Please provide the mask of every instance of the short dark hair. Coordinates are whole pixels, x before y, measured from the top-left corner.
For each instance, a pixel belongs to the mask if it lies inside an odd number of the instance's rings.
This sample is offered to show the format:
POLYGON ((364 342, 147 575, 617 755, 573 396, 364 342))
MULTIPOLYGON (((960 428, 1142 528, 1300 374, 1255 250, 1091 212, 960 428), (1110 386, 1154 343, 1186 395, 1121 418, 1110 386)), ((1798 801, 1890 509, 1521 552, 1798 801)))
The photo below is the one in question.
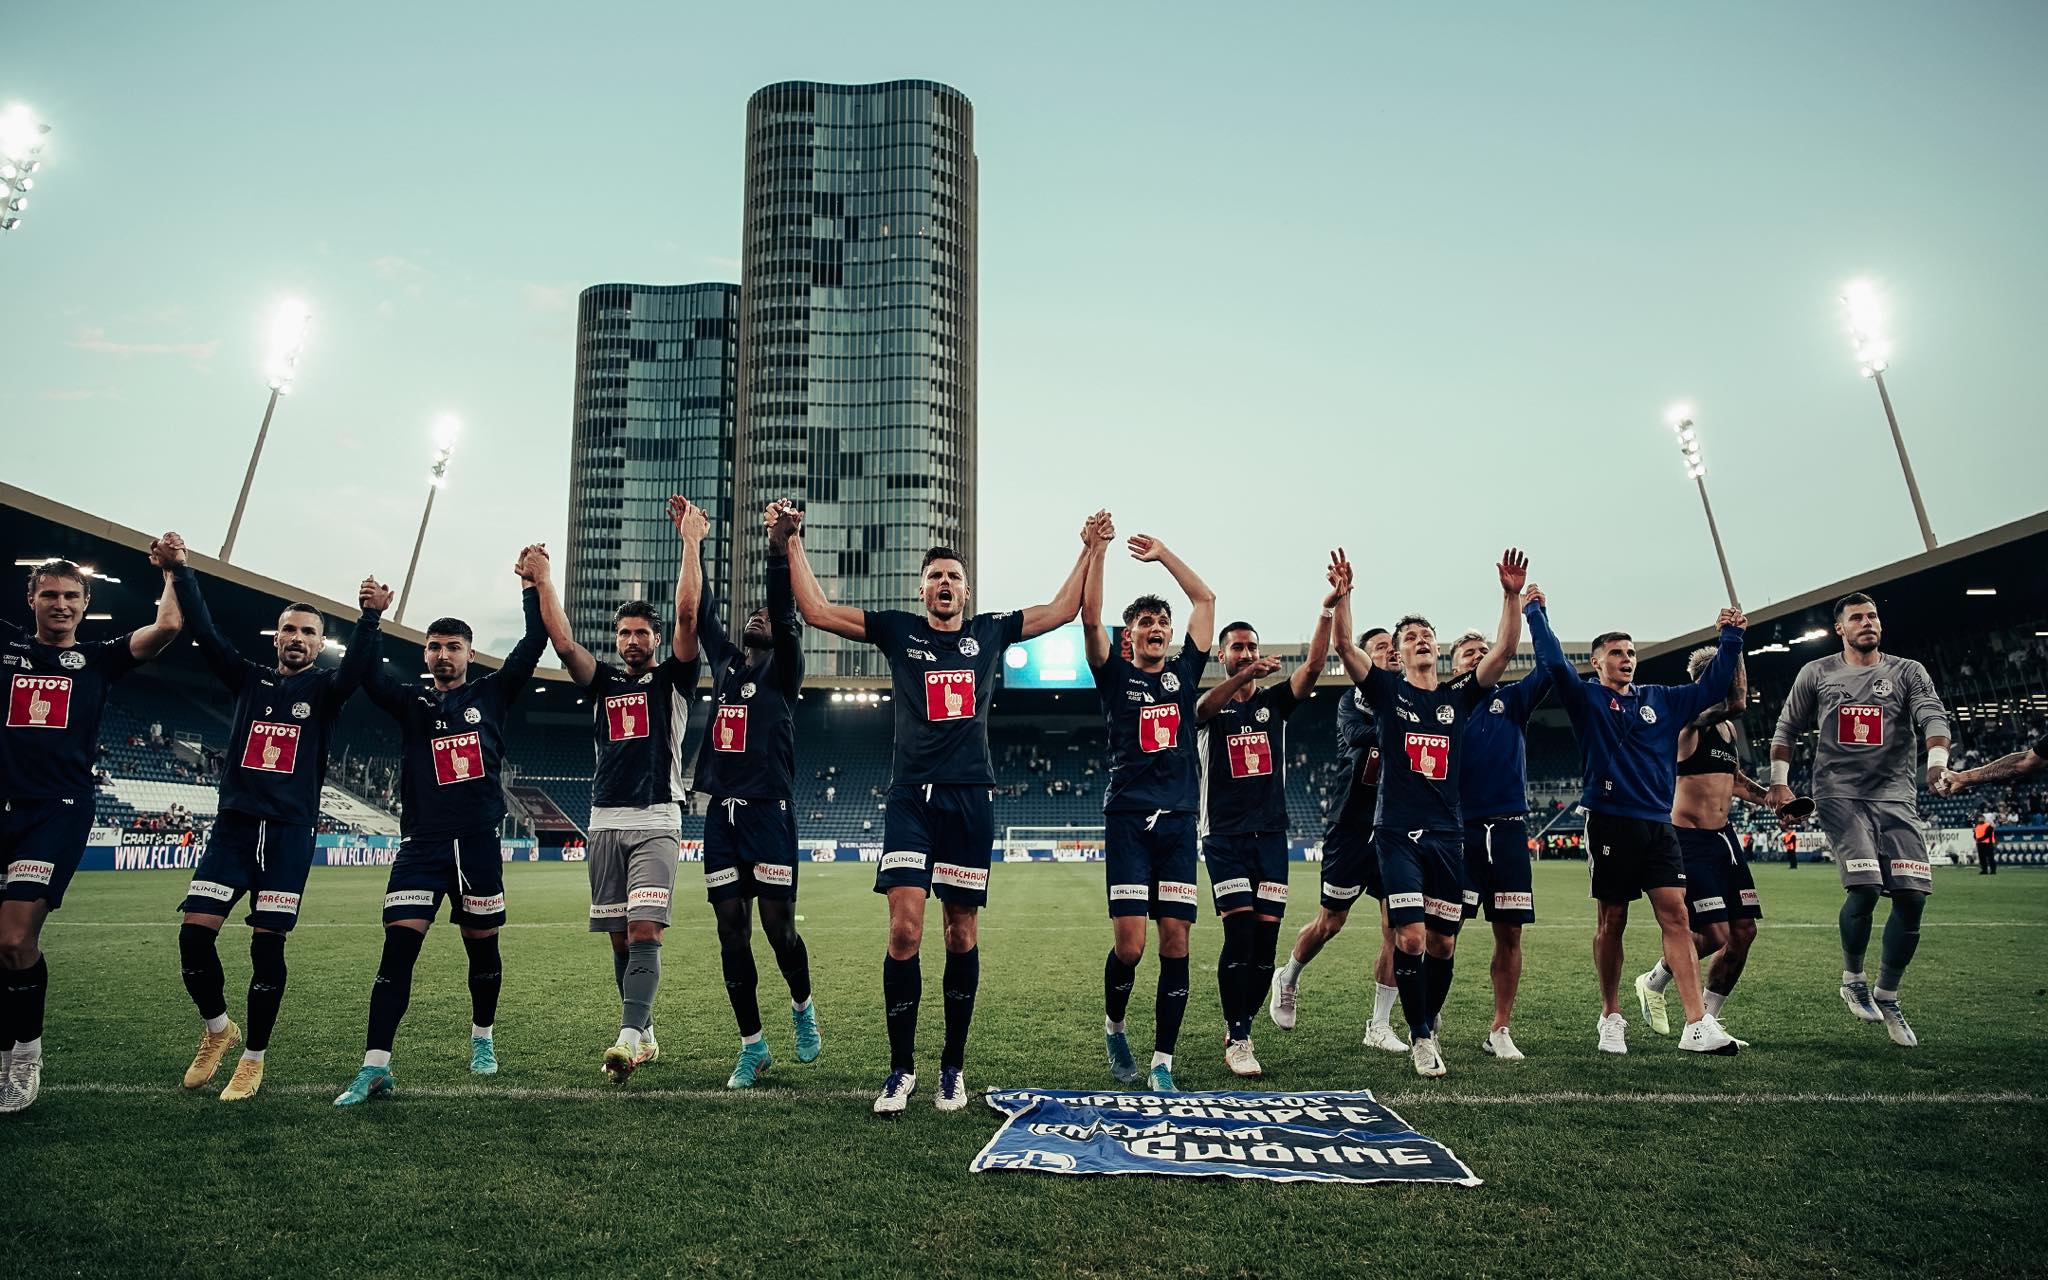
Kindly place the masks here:
POLYGON ((1257 629, 1248 622, 1241 620, 1237 620, 1229 623, 1219 630, 1219 639, 1233 631, 1241 630, 1251 634, 1255 643, 1258 638, 1257 629))
POLYGON ((1374 637, 1381 635, 1391 635, 1387 628, 1381 627, 1370 627, 1360 637, 1358 643, 1361 647, 1368 645, 1374 637))
POLYGON ((661 635, 663 629, 659 615, 652 604, 643 600, 634 600, 620 606, 615 612, 613 620, 614 632, 620 623, 629 618, 637 618, 647 621, 655 635, 661 635))
POLYGON ((935 561, 950 559, 961 563, 964 572, 966 568, 966 562, 964 556, 954 548, 942 544, 932 546, 924 555, 920 568, 920 573, 935 561))
POLYGON ((462 638, 468 646, 474 647, 473 631, 468 623, 453 617, 440 617, 429 623, 426 629, 426 635, 457 636, 462 638))
POLYGON ((1874 599, 1865 593, 1857 592, 1842 597, 1835 602, 1833 608, 1833 617, 1835 622, 1839 623, 1843 615, 1849 607, 1859 604, 1866 604, 1874 607, 1876 603, 1874 599))
POLYGON ((1396 623, 1392 633, 1398 646, 1401 637, 1407 628, 1413 625, 1419 625, 1435 632, 1434 626, 1426 616, 1416 614, 1402 616, 1396 623))
POLYGON ((1137 597, 1125 609, 1122 614, 1122 620, 1126 626, 1131 625, 1139 614, 1146 612, 1156 613, 1171 621, 1172 613, 1170 604, 1162 597, 1148 594, 1137 597))
POLYGON ((1591 642, 1591 654, 1596 657, 1610 644, 1622 641, 1632 641, 1632 636, 1628 633, 1619 630, 1598 634, 1591 642))
POLYGON ((40 579, 44 577, 70 578, 81 584, 85 598, 90 601, 92 587, 90 578, 80 566, 71 560, 60 558, 52 558, 36 565, 29 572, 27 583, 28 592, 32 595, 37 591, 40 579))
POLYGON ((319 623, 321 632, 324 636, 325 619, 318 608, 309 602, 295 601, 285 605, 281 611, 281 615, 287 613, 305 613, 313 615, 319 623))

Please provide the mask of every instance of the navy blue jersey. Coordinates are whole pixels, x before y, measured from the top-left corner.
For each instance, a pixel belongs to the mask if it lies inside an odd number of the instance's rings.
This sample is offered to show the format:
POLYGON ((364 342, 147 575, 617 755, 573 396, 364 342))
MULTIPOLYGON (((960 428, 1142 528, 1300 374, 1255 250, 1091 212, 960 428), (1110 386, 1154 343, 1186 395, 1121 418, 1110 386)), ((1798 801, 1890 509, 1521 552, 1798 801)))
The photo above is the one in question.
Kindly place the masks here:
POLYGON ((1259 690, 1246 700, 1232 700, 1200 727, 1203 778, 1202 834, 1229 835, 1284 832, 1288 829, 1285 801, 1285 723, 1300 704, 1286 680, 1259 690))
POLYGON ((987 720, 1004 649, 1022 640, 1023 614, 1016 612, 974 615, 957 632, 933 629, 924 617, 901 611, 865 612, 864 635, 890 662, 893 686, 894 742, 892 785, 921 784, 994 785, 987 736, 987 720))
POLYGON ((1111 655, 1092 671, 1103 710, 1110 753, 1110 770, 1103 803, 1104 812, 1197 812, 1200 802, 1194 709, 1199 697, 1198 682, 1209 655, 1189 636, 1178 654, 1167 659, 1158 673, 1147 673, 1117 652, 1114 634, 1111 655))
POLYGON ((717 602, 707 586, 700 605, 697 627, 698 643, 711 677, 715 701, 697 762, 695 788, 715 796, 788 800, 793 798, 794 760, 793 706, 802 684, 804 664, 787 557, 770 555, 767 564, 767 601, 772 643, 768 649, 754 649, 733 641, 719 620, 717 602))
POLYGON ((0 733, 0 798, 41 799, 90 799, 95 792, 94 771, 101 719, 110 687, 140 663, 132 654, 130 636, 58 647, 47 645, 11 623, 0 623, 0 669, 7 683, 7 706, 4 733, 0 733))
POLYGON ((594 761, 592 807, 641 809, 681 802, 685 797, 683 762, 690 701, 698 683, 699 661, 678 659, 673 654, 638 676, 599 660, 587 688, 593 705, 594 761))
POLYGON ((457 688, 441 692, 430 684, 406 688, 378 662, 365 676, 365 693, 399 723, 402 739, 401 784, 401 832, 407 839, 446 838, 497 827, 505 812, 501 778, 505 719, 512 703, 531 678, 547 639, 535 589, 528 586, 523 593, 526 631, 499 669, 469 678, 457 688))
POLYGON ((1347 779, 1346 790, 1327 828, 1330 833, 1345 828, 1364 831, 1372 829, 1381 771, 1379 736, 1376 720, 1360 689, 1352 688, 1340 698, 1335 716, 1340 758, 1345 767, 1347 779))
POLYGON ((1496 688, 1480 712, 1469 723, 1463 746, 1460 794, 1462 814, 1468 819, 1524 815, 1527 811, 1525 728, 1532 714, 1551 689, 1551 674, 1540 664, 1515 684, 1496 688))
POLYGON ((381 658, 380 612, 363 611, 340 666, 326 670, 310 668, 288 676, 273 665, 249 661, 218 632, 190 566, 173 569, 173 585, 184 620, 184 630, 196 643, 206 664, 234 697, 229 748, 219 787, 219 809, 293 826, 316 824, 335 717, 362 681, 369 664, 381 658))
POLYGON ((1488 691, 1471 672, 1429 690, 1410 684, 1403 676, 1373 667, 1358 687, 1377 718, 1383 766, 1374 823, 1376 831, 1427 831, 1463 834, 1460 799, 1462 743, 1475 709, 1483 703, 1488 691))

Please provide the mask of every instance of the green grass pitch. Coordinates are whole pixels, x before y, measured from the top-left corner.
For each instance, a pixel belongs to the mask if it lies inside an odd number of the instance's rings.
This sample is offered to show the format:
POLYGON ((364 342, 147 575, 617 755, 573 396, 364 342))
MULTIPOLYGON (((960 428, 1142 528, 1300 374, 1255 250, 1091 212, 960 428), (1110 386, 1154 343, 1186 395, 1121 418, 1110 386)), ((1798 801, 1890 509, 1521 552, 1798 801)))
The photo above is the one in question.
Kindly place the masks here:
MULTIPOLYGON (((431 931, 394 1061, 398 1098, 346 1112, 328 1105, 359 1063, 384 871, 316 870, 290 953, 290 985, 261 1097, 233 1107, 177 1086, 198 1026, 178 976, 175 919, 184 873, 82 874, 44 937, 53 972, 44 1094, 33 1110, 0 1120, 0 1274, 41 1275, 1173 1275, 1715 1275, 2034 1274, 2048 1154, 2048 873, 1942 871, 1904 1000, 1924 1043, 1908 1052, 1850 1016, 1837 998, 1836 879, 1830 866, 1757 868, 1768 917, 1724 1022, 1755 1047, 1733 1059, 1694 1059, 1632 1020, 1629 1057, 1598 1055, 1583 869, 1542 863, 1516 1035, 1529 1060, 1499 1064, 1477 1051, 1489 1013, 1486 928, 1467 928, 1443 1034, 1449 1078, 1421 1082, 1405 1060, 1359 1047, 1375 933, 1361 918, 1305 974, 1300 1030, 1256 1029, 1268 1088, 1371 1088, 1487 1179, 1475 1190, 965 1173, 998 1118, 979 1102, 952 1116, 931 1109, 939 1029, 937 917, 928 932, 921 1096, 900 1122, 875 1121, 867 1107, 886 1065, 878 993, 884 914, 866 865, 806 866, 801 905, 826 1043, 820 1062, 798 1066, 772 955, 756 940, 773 1071, 752 1096, 722 1091, 737 1046, 696 867, 682 867, 656 1019, 664 1057, 619 1091, 598 1074, 618 1014, 606 944, 584 931, 585 873, 574 864, 513 865, 495 1080, 468 1077, 463 949, 445 923, 431 931)), ((995 869, 969 1085, 1064 1087, 1104 1085, 1099 980, 1108 939, 1100 866, 1036 865, 995 869)), ((1184 1088, 1228 1088, 1212 969, 1221 931, 1206 913, 1195 933, 1195 985, 1177 1069, 1184 1088)), ((233 1015, 243 1017, 247 929, 231 922, 222 945, 233 1015)), ((1149 1053, 1153 960, 1148 954, 1130 1012, 1134 1048, 1149 1053)), ((1315 902, 1315 868, 1296 863, 1287 940, 1315 902)), ((1630 932, 1629 974, 1651 962, 1656 937, 1640 906, 1630 932)))

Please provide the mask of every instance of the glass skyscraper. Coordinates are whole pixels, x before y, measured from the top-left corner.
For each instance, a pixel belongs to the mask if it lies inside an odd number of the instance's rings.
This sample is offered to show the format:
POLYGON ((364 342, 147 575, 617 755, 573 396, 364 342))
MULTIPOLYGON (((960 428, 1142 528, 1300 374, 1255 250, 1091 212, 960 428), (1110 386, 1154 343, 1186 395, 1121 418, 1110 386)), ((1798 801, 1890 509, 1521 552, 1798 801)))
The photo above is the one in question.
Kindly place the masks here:
POLYGON ((704 547, 706 579, 713 585, 728 580, 735 508, 733 504, 738 287, 727 282, 680 285, 599 284, 584 290, 579 299, 567 566, 563 581, 565 607, 577 640, 602 657, 611 650, 611 616, 620 602, 648 599, 665 619, 671 614, 680 543, 664 507, 671 493, 705 506, 712 525, 704 547))
MULTIPOLYGON (((737 469, 738 542, 731 593, 745 606, 761 597, 763 543, 757 515, 773 498, 791 495, 806 502, 806 553, 831 598, 864 608, 914 608, 919 561, 931 544, 951 545, 975 563, 977 178, 971 103, 957 90, 925 80, 855 86, 786 81, 755 92, 747 111, 737 469)), ((886 670, 872 649, 813 632, 805 641, 812 675, 868 675, 886 670)))

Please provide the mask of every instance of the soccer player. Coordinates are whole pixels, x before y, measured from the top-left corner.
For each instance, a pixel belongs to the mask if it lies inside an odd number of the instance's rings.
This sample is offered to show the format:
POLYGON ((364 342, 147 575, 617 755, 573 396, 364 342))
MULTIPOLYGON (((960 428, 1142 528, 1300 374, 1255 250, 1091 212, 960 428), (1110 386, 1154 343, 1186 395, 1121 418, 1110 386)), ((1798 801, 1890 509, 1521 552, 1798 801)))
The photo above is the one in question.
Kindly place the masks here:
POLYGON ((286 987, 286 941, 298 918, 315 850, 314 835, 335 719, 381 654, 380 618, 392 597, 390 588, 367 578, 358 590, 361 613, 340 666, 322 671, 315 665, 326 644, 323 617, 311 604, 289 603, 276 619, 273 663, 250 662, 217 630, 187 558, 186 544, 175 532, 159 538, 181 614, 203 660, 232 697, 230 749, 221 773, 218 816, 180 908, 184 915, 178 938, 183 982, 203 1022, 200 1043, 181 1084, 195 1090, 212 1081, 226 1052, 241 1039, 241 1031, 229 1018, 217 934, 244 893, 251 899, 247 1044, 220 1099, 229 1102, 249 1099, 261 1088, 268 1045, 286 987))
MULTIPOLYGON (((1476 916, 1483 909, 1494 939, 1489 972, 1495 1005, 1491 1027, 1480 1048, 1487 1055, 1510 1061, 1524 1058, 1509 1030, 1522 970, 1521 934, 1525 925, 1534 923, 1533 876, 1527 828, 1526 761, 1526 725, 1549 691, 1553 676, 1540 662, 1518 682, 1496 690, 1482 710, 1467 723, 1460 783, 1460 807, 1464 819, 1465 901, 1476 916)), ((1458 637, 1451 650, 1453 677, 1475 670, 1493 646, 1475 630, 1458 637)))
MULTIPOLYGON (((793 808, 794 750, 793 707, 801 687, 804 664, 790 581, 787 540, 796 525, 793 505, 776 502, 763 515, 770 547, 766 567, 766 605, 749 614, 737 644, 728 635, 708 583, 697 598, 679 601, 679 608, 695 606, 697 641, 711 675, 715 701, 699 753, 694 786, 709 796, 704 838, 704 882, 716 923, 725 986, 741 1035, 740 1056, 726 1085, 749 1089, 773 1062, 763 1036, 751 935, 754 906, 788 988, 797 1060, 808 1063, 819 1057, 821 1042, 805 944, 794 925, 798 879, 796 822, 793 808)), ((686 556, 696 558, 699 544, 686 540, 686 556)))
POLYGON ((1580 742, 1584 781, 1580 806, 1587 812, 1586 841, 1591 867, 1591 895, 1598 902, 1593 952, 1602 1005, 1597 1031, 1600 1051, 1625 1055, 1627 1019, 1618 1011, 1624 935, 1630 901, 1647 894, 1661 932, 1664 962, 1678 984, 1687 1023, 1678 1046, 1683 1050, 1732 1056, 1740 1046, 1704 1008, 1685 898, 1686 875, 1679 840, 1670 820, 1674 799, 1678 735, 1705 710, 1729 697, 1747 618, 1734 608, 1720 610, 1717 652, 1694 683, 1668 686, 1634 684, 1635 650, 1629 634, 1610 630, 1592 641, 1594 676, 1581 680, 1549 624, 1543 592, 1532 589, 1526 608, 1538 661, 1549 668, 1580 742))
MULTIPOLYGON (((1378 720, 1383 768, 1373 839, 1389 917, 1395 936, 1394 976, 1410 1038, 1411 1063, 1419 1076, 1439 1077, 1447 1073, 1435 1029, 1453 977, 1455 947, 1465 905, 1466 881, 1461 796, 1464 744, 1475 713, 1500 677, 1520 640, 1519 594, 1526 580, 1527 560, 1511 547, 1495 567, 1504 598, 1496 641, 1469 672, 1440 683, 1434 626, 1418 614, 1403 616, 1393 630, 1403 675, 1372 666, 1353 648, 1340 649, 1340 657, 1378 720)), ((1351 567, 1339 554, 1337 571, 1348 591, 1351 567)))
POLYGON ((1217 972, 1226 1030, 1223 1059, 1234 1074, 1252 1079, 1262 1074, 1251 1035, 1251 1022, 1273 978, 1278 936, 1288 896, 1285 723, 1309 696, 1326 660, 1339 604, 1349 583, 1338 574, 1339 552, 1328 573, 1330 583, 1303 662, 1281 683, 1259 689, 1256 682, 1280 670, 1280 659, 1261 655, 1258 634, 1249 622, 1233 621, 1218 637, 1226 679, 1202 694, 1194 711, 1200 731, 1202 776, 1201 847, 1224 936, 1217 972))
MULTIPOLYGON (((0 735, 0 866, 5 868, 4 890, 0 890, 0 1112, 24 1111, 38 1096, 43 1058, 42 1034, 49 975, 39 936, 47 916, 59 908, 88 841, 94 818, 94 766, 101 718, 110 687, 138 665, 158 655, 174 641, 183 620, 167 581, 158 601, 156 621, 112 640, 81 642, 76 635, 91 600, 89 574, 70 560, 53 559, 34 566, 28 574, 26 599, 34 622, 31 631, 0 621, 0 669, 7 686, 6 719, 0 735)), ((160 546, 151 545, 151 564, 168 572, 160 546)))
POLYGON ((545 627, 558 659, 591 701, 595 759, 586 864, 590 887, 589 930, 607 935, 622 1007, 616 1042, 602 1054, 600 1069, 617 1086, 660 1054, 650 1020, 659 982, 663 931, 669 923, 681 828, 683 742, 698 675, 695 623, 701 568, 696 550, 709 527, 702 511, 681 498, 670 498, 668 510, 683 543, 675 601, 677 616, 666 654, 661 653, 661 622, 652 603, 634 600, 618 607, 613 618, 614 645, 622 667, 599 661, 572 638, 568 619, 551 585, 550 559, 543 550, 528 557, 545 627))
MULTIPOLYGON (((1216 602, 1214 592, 1159 539, 1139 533, 1126 544, 1134 560, 1162 564, 1191 603, 1187 626, 1178 651, 1167 654, 1173 631, 1171 605, 1156 595, 1140 595, 1122 611, 1129 658, 1118 653, 1102 620, 1103 556, 1091 559, 1081 605, 1087 655, 1104 714, 1111 763, 1104 795, 1106 885, 1114 939, 1104 969, 1106 1047, 1112 1076, 1121 1084, 1141 1079, 1125 1030, 1125 1015, 1146 941, 1146 918, 1157 921, 1160 959, 1155 1005, 1155 1038, 1147 1088, 1156 1093, 1174 1093, 1173 1058, 1189 995, 1189 930, 1197 915, 1196 825, 1200 802, 1194 727, 1199 680, 1207 663, 1216 602)), ((1097 529, 1105 539, 1115 532, 1106 520, 1097 529)))
POLYGON ((925 553, 920 572, 921 615, 900 611, 870 611, 829 601, 806 557, 803 511, 777 517, 791 522, 786 542, 796 605, 807 625, 879 648, 892 668, 895 754, 884 819, 884 851, 874 889, 888 898, 889 932, 883 967, 883 995, 892 1066, 873 1108, 877 1115, 900 1115, 915 1087, 915 1033, 922 988, 919 956, 928 896, 940 898, 947 957, 943 980, 946 1027, 936 1107, 957 1112, 965 1106, 964 1056, 979 980, 978 911, 985 904, 994 834, 987 719, 1005 648, 1070 622, 1077 616, 1089 559, 1103 554, 1107 542, 1097 531, 1107 512, 1089 517, 1081 530, 1082 552, 1052 601, 1016 612, 970 615, 967 567, 956 549, 935 545, 925 553))
POLYGON ((1840 994, 1856 1018, 1884 1022, 1895 1045, 1914 1047, 1918 1040, 1899 1006, 1899 983, 1916 950, 1924 904, 1933 887, 1924 834, 1916 809, 1916 738, 1925 738, 1924 779, 1932 790, 1946 771, 1951 734, 1942 702, 1922 664, 1880 652, 1882 625, 1876 603, 1866 594, 1854 593, 1835 602, 1833 627, 1844 643, 1841 651, 1806 664, 1795 679, 1782 707, 1771 747, 1770 806, 1777 809, 1794 799, 1788 781, 1795 742, 1802 731, 1817 727, 1812 788, 1818 822, 1826 834, 1846 895, 1838 920, 1844 960, 1840 994), (1875 906, 1881 893, 1892 900, 1883 936, 1878 984, 1873 992, 1863 968, 1875 906))
POLYGON ((493 1024, 503 975, 497 934, 506 919, 499 827, 506 813, 500 772, 508 710, 532 676, 547 638, 536 581, 546 573, 545 548, 535 543, 523 549, 513 569, 522 582, 525 631, 499 669, 470 680, 474 633, 466 622, 447 616, 428 623, 424 653, 432 687, 404 686, 378 663, 371 665, 364 683, 367 695, 398 722, 401 732, 401 845, 391 867, 383 906, 384 945, 370 1001, 364 1063, 334 1105, 350 1107, 393 1092, 390 1061, 397 1028, 409 1002, 414 967, 443 897, 451 897, 450 919, 464 939, 472 1007, 471 1072, 480 1075, 497 1074, 493 1024))
MULTIPOLYGON (((1276 1027, 1290 1031, 1297 1025, 1299 976, 1322 948, 1343 929, 1361 892, 1378 900, 1380 943, 1373 967, 1376 994, 1363 1040, 1365 1046, 1404 1055, 1410 1048, 1393 1030, 1389 1017, 1399 996, 1393 973, 1394 936, 1388 920, 1373 842, 1373 819, 1381 771, 1377 725, 1360 689, 1353 688, 1341 696, 1335 717, 1340 756, 1347 775, 1346 791, 1324 832, 1318 911, 1297 935, 1288 960, 1275 971, 1268 1012, 1276 1027)), ((1392 635, 1385 628, 1368 628, 1356 645, 1369 664, 1391 671, 1398 669, 1392 635)), ((1350 602, 1348 594, 1338 602, 1332 637, 1341 655, 1349 646, 1350 602)))
MULTIPOLYGON (((1727 824, 1734 797, 1762 806, 1766 789, 1742 772, 1733 725, 1747 705, 1746 669, 1739 660, 1729 697, 1697 715, 1678 736, 1675 792, 1671 818, 1680 846, 1686 878, 1687 908, 1696 954, 1702 961, 1713 955, 1703 999, 1706 1012, 1717 1019, 1744 968, 1762 911, 1747 854, 1739 837, 1727 824)), ((1665 991, 1673 976, 1661 958, 1651 970, 1637 977, 1634 984, 1646 1022, 1661 1035, 1670 1032, 1665 991)), ((1718 651, 1705 645, 1688 656, 1688 675, 1696 680, 1718 651)))

